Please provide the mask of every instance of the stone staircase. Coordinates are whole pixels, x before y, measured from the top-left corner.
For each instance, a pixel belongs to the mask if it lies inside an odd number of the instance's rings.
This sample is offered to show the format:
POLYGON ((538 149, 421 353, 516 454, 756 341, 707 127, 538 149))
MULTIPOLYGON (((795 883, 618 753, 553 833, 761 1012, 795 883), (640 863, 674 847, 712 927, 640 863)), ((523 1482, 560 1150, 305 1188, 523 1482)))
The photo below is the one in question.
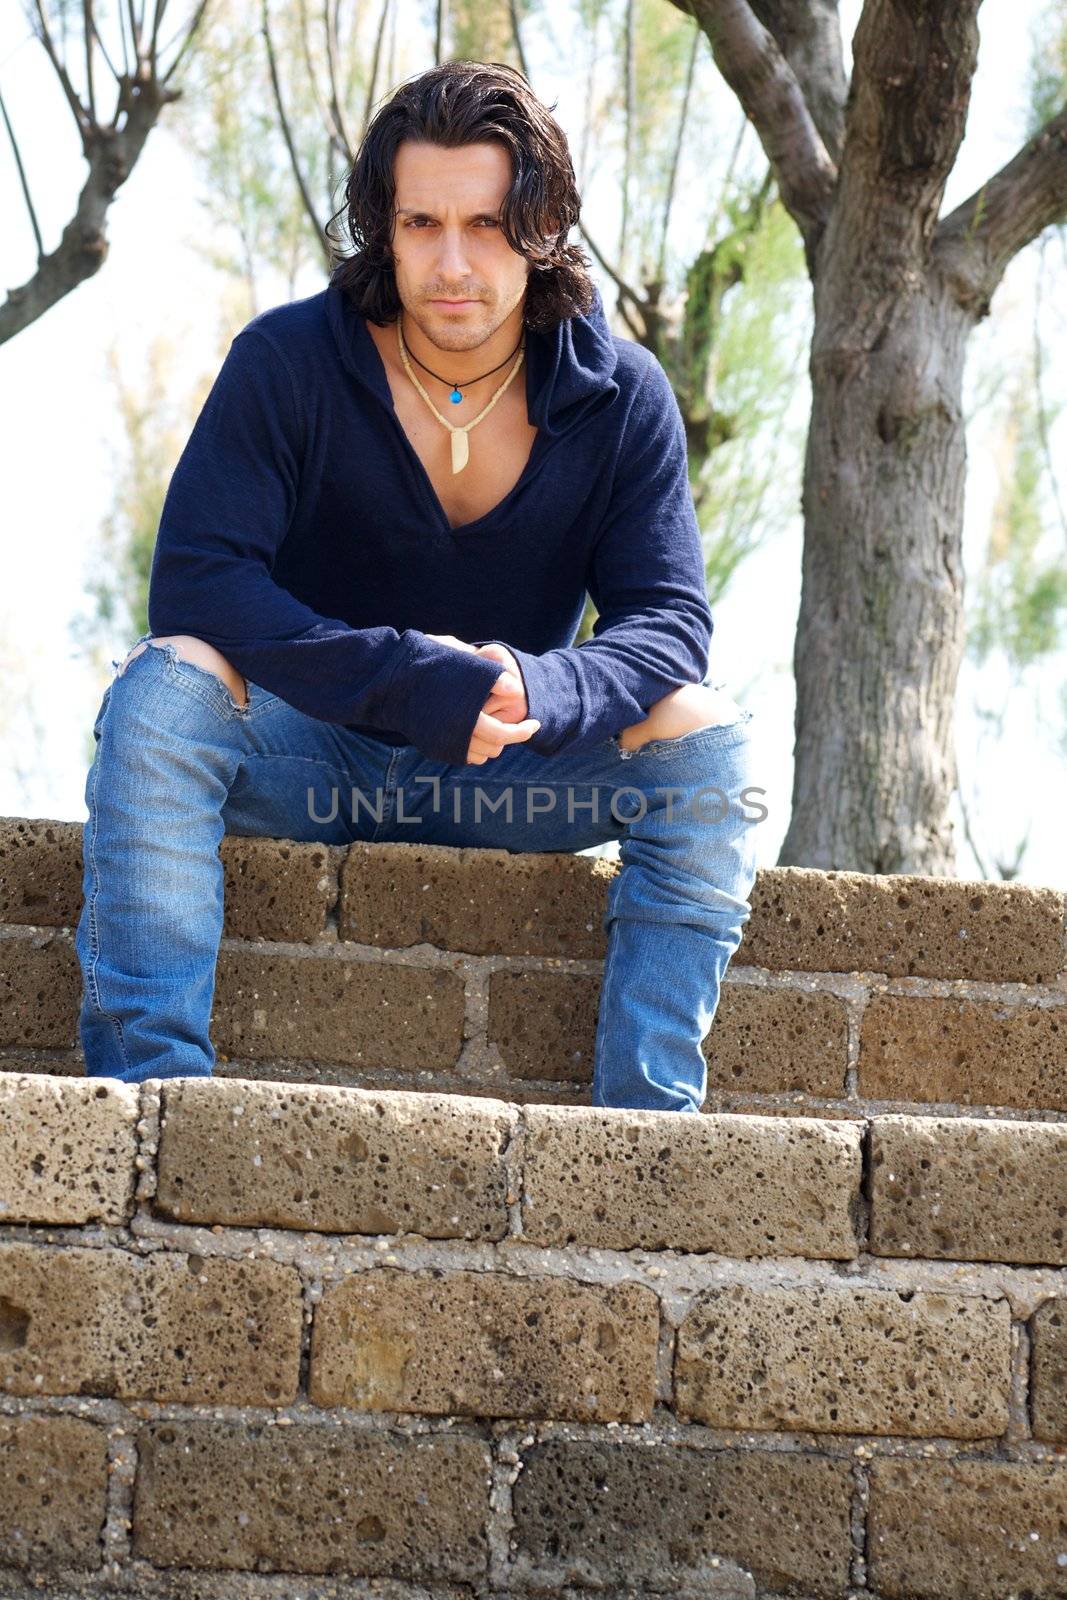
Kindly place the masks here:
POLYGON ((636 1596, 1028 1600, 1067 1596, 1067 976, 1063 894, 1041 886, 765 868, 707 1040, 708 1093, 700 1116, 592 1107, 590 1088, 611 859, 395 844, 330 848, 275 839, 224 838, 225 919, 212 1022, 216 1077, 130 1084, 86 1077, 77 1039, 81 824, 0 818, 0 1597, 146 1596, 518 1600, 636 1596))

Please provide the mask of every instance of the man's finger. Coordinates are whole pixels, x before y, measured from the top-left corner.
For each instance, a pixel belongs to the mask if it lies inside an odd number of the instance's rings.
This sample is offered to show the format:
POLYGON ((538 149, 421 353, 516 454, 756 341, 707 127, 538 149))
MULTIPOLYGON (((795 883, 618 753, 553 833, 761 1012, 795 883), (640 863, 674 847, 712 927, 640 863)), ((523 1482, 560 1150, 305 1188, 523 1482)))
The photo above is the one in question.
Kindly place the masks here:
POLYGON ((505 744, 517 742, 530 737, 540 725, 538 720, 528 718, 518 723, 505 723, 487 713, 482 712, 471 735, 467 757, 468 763, 481 763, 500 755, 505 744))
POLYGON ((528 739, 541 725, 538 719, 527 718, 517 723, 505 722, 483 711, 479 716, 472 730, 472 737, 502 745, 528 739))

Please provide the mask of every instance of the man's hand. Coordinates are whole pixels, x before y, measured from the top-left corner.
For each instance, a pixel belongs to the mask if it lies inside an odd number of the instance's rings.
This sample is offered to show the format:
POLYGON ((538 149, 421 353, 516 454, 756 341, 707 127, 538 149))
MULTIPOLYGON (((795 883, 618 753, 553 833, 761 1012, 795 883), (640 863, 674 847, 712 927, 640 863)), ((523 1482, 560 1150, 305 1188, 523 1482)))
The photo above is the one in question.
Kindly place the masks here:
POLYGON ((521 672, 513 655, 503 646, 494 643, 476 647, 451 635, 426 634, 432 639, 452 647, 483 655, 504 664, 505 670, 496 680, 473 729, 467 755, 467 764, 483 764, 489 759, 500 755, 505 745, 524 741, 532 736, 541 725, 539 720, 528 718, 528 706, 521 672))

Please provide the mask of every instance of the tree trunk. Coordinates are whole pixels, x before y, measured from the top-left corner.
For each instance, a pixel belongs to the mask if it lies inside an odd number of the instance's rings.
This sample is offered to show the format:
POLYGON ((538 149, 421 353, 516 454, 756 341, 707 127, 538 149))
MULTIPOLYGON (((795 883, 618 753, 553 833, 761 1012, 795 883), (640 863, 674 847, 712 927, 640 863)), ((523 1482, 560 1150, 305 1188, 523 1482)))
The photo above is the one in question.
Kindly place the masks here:
POLYGON ((865 0, 853 40, 853 73, 845 88, 836 0, 673 0, 707 35, 717 65, 760 137, 783 201, 800 230, 814 291, 813 398, 802 495, 805 528, 800 611, 795 645, 796 737, 792 814, 778 864, 879 873, 955 874, 955 853, 948 808, 957 782, 952 712, 964 635, 962 536, 966 453, 961 398, 966 344, 1012 258, 1047 227, 1067 218, 1067 105, 1030 137, 1014 157, 945 218, 939 209, 963 136, 978 49, 977 0, 865 0))
POLYGON ((961 390, 967 337, 973 324, 934 270, 921 283, 906 283, 888 304, 822 259, 816 278, 815 323, 810 365, 813 405, 806 451, 802 500, 805 526, 801 600, 794 655, 796 697, 793 811, 778 863, 885 873, 954 874, 956 850, 948 810, 957 781, 953 717, 956 683, 964 643, 962 537, 966 452, 961 390))

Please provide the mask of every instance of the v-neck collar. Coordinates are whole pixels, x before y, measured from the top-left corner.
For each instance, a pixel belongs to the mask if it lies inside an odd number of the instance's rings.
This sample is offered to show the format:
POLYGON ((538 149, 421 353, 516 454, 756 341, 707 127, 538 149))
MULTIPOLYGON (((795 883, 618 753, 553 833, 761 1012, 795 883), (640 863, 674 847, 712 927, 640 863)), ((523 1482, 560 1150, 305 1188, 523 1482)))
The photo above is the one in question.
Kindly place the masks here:
POLYGON ((621 388, 613 375, 619 358, 615 337, 608 327, 599 288, 594 284, 591 311, 565 318, 550 328, 526 329, 525 382, 528 420, 539 430, 522 474, 509 493, 480 519, 452 528, 432 482, 399 419, 382 357, 366 325, 366 319, 346 292, 332 278, 320 295, 332 338, 344 368, 381 402, 398 433, 411 464, 412 480, 439 532, 457 536, 482 530, 505 512, 557 446, 614 400, 621 388))
MULTIPOLYGON (((387 408, 410 459, 417 483, 442 532, 455 537, 478 531, 504 513, 512 500, 539 469, 544 456, 557 440, 548 438, 543 428, 539 427, 526 463, 517 481, 503 498, 479 518, 456 526, 452 525, 426 468, 410 439, 398 414, 383 358, 362 314, 354 311, 352 316, 355 337, 363 366, 363 374, 369 387, 387 408)), ((531 400, 531 370, 528 353, 533 335, 527 329, 523 370, 526 384, 527 414, 529 419, 531 400)))

